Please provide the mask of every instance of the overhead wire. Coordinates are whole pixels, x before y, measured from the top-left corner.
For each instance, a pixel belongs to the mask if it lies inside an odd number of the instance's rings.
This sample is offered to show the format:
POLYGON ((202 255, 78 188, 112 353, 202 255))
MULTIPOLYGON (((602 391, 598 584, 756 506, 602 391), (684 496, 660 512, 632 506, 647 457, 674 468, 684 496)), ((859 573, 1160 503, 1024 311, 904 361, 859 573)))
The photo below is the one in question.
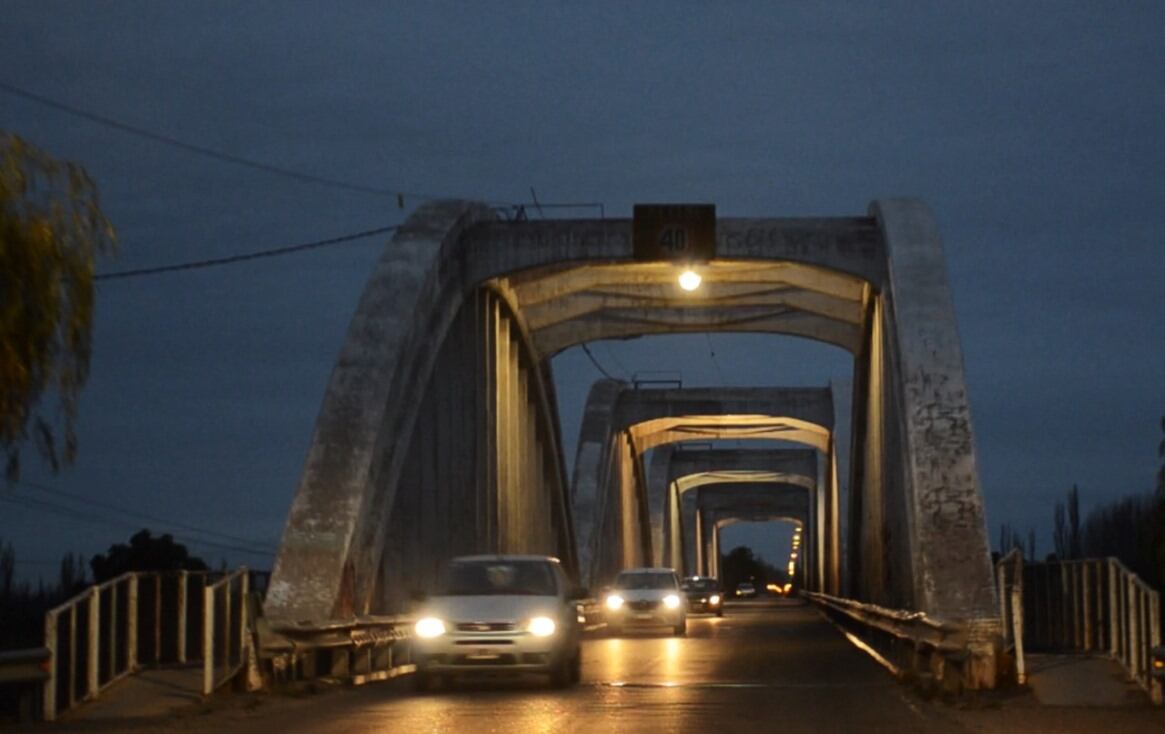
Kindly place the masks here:
POLYGON ((94 281, 104 281, 154 275, 165 273, 214 267, 259 259, 276 257, 334 245, 351 242, 394 231, 400 225, 392 225, 311 242, 228 256, 150 267, 104 273, 94 275, 94 281))
MULTIPOLYGON (((110 527, 141 529, 138 524, 121 519, 85 511, 40 498, 8 493, 0 495, 0 501, 70 519, 91 524, 100 524, 110 527)), ((256 556, 269 557, 274 555, 273 551, 213 541, 184 533, 171 533, 173 537, 189 545, 237 552, 256 556)))
MULTIPOLYGON (((37 490, 65 498, 72 501, 136 517, 153 522, 157 522, 195 532, 216 537, 227 540, 269 549, 266 545, 246 538, 192 525, 181 521, 163 517, 127 507, 119 504, 95 499, 51 487, 38 483, 21 480, 18 484, 37 490)), ((26 495, 16 494, 11 496, 22 497, 26 495)))
MULTIPOLYGON (((221 162, 243 167, 305 183, 360 193, 394 198, 399 208, 404 209, 404 198, 432 201, 457 197, 445 194, 370 185, 306 172, 214 149, 118 120, 108 116, 31 91, 6 81, 0 80, 0 91, 102 126, 221 162)), ((605 219, 605 205, 601 202, 540 202, 539 208, 567 209, 572 208, 598 208, 601 218, 605 219)), ((488 205, 517 208, 521 204, 496 200, 485 200, 488 205)))
POLYGON ((614 376, 607 370, 601 364, 590 350, 587 344, 584 343, 580 345, 585 353, 597 370, 609 379, 619 379, 614 376))
POLYGON ((367 194, 395 197, 403 209, 402 197, 426 200, 435 200, 447 197, 431 193, 373 186, 304 172, 209 148, 114 119, 101 114, 36 93, 4 81, 0 81, 0 91, 4 92, 100 125, 222 162, 249 168, 311 184, 326 186, 367 194))
POLYGON ((723 387, 728 384, 723 371, 717 359, 714 347, 711 339, 710 332, 704 332, 707 342, 711 361, 719 377, 720 383, 723 387))

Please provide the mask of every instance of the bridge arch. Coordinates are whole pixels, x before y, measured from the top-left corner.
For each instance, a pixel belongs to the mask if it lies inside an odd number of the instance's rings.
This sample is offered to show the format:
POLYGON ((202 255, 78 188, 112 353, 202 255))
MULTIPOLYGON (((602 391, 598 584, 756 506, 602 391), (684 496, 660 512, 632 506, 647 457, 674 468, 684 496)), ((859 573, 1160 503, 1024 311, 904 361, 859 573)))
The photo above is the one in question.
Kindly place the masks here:
MULTIPOLYGON (((491 209, 471 202, 438 202, 422 207, 399 229, 372 272, 331 377, 275 564, 265 609, 272 618, 321 621, 384 608, 401 595, 402 574, 383 568, 400 562, 390 538, 414 507, 469 507, 482 514, 465 541, 479 550, 521 549, 560 553, 571 564, 575 546, 547 357, 569 345, 596 338, 676 331, 757 331, 803 335, 843 346, 855 354, 854 500, 851 504, 852 592, 861 598, 953 618, 991 617, 995 606, 959 345, 938 232, 923 204, 908 199, 872 203, 867 217, 816 219, 719 219, 716 257, 704 267, 706 295, 685 300, 662 285, 668 266, 634 261, 628 220, 497 221, 491 209), (442 465, 456 466, 468 485, 456 495, 438 491, 442 465), (538 522, 554 529, 530 534, 528 507, 542 508, 538 522), (522 483, 536 478, 548 485, 529 496, 522 483), (464 388, 458 401, 449 398, 451 380, 464 388), (442 441, 460 439, 452 455, 442 441), (627 281, 611 281, 615 271, 626 273, 627 281), (507 535, 508 522, 522 532, 507 535)), ((448 537, 464 537, 455 525, 430 529, 415 557, 421 574, 450 552, 448 537)))
MULTIPOLYGON (((594 584, 603 584, 622 568, 662 563, 681 566, 684 559, 677 554, 678 538, 667 529, 675 526, 679 506, 665 465, 646 473, 642 460, 648 450, 656 449, 654 461, 669 455, 662 447, 686 441, 727 439, 784 441, 804 444, 824 453, 827 473, 822 480, 820 516, 830 529, 829 559, 821 571, 828 574, 830 590, 838 591, 840 579, 839 564, 840 541, 837 474, 834 453, 834 400, 831 388, 702 388, 642 389, 619 381, 601 380, 594 383, 588 397, 576 455, 572 487, 579 550, 585 575, 594 584)), ((778 469, 757 458, 756 465, 740 466, 730 463, 721 468, 778 469)), ((727 453, 715 455, 731 462, 727 453)), ((813 450, 798 456, 813 456, 813 450)), ((811 465, 816 472, 815 456, 811 465)))

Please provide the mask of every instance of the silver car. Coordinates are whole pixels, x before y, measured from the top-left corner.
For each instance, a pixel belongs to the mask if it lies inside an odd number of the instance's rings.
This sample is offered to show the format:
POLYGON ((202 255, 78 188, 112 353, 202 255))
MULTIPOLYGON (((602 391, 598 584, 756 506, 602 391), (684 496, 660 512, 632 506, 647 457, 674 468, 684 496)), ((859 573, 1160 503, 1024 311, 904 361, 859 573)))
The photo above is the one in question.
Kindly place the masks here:
POLYGON ((454 558, 439 579, 435 593, 423 603, 414 626, 412 649, 417 668, 413 687, 425 691, 435 679, 463 673, 546 673, 557 688, 577 682, 581 675, 581 655, 577 600, 588 596, 585 590, 573 587, 557 558, 531 555, 484 555, 454 558))
POLYGON ((636 568, 620 571, 604 601, 604 607, 609 633, 618 634, 631 627, 669 626, 675 635, 684 635, 686 631, 687 599, 681 588, 677 575, 672 568, 636 568))

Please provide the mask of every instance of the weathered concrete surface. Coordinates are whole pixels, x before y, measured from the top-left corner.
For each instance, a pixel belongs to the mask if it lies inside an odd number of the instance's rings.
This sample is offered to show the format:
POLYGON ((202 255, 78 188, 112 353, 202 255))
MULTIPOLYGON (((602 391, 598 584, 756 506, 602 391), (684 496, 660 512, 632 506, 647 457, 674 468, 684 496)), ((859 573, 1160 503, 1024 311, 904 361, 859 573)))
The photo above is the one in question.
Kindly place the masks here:
MULTIPOLYGON (((888 269, 886 305, 879 310, 885 329, 884 385, 886 438, 883 453, 887 514, 893 514, 879 531, 906 535, 893 549, 882 549, 911 559, 898 568, 910 568, 911 579, 896 579, 894 586, 899 591, 912 582, 914 597, 901 606, 922 609, 937 617, 951 619, 983 619, 996 616, 997 609, 962 354, 940 236, 929 210, 917 200, 894 199, 876 202, 870 207, 885 240, 888 269)), ((878 589, 878 580, 862 580, 871 591, 878 589)))

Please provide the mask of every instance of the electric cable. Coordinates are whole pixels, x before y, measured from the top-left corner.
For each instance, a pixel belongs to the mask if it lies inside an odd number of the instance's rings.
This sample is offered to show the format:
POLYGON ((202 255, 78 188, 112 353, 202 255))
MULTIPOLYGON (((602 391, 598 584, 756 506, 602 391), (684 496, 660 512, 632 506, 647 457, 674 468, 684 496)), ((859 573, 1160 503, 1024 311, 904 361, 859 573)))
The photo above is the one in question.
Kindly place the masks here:
MULTIPOLYGON (((133 529, 142 529, 137 524, 81 511, 41 499, 19 496, 0 494, 0 501, 62 517, 84 522, 101 524, 112 527, 121 527, 133 529)), ((275 554, 271 551, 265 551, 212 541, 183 534, 171 533, 172 537, 186 544, 223 550, 227 550, 256 556, 271 557, 275 554)))
POLYGON ((92 277, 96 281, 102 281, 147 276, 172 272, 200 269, 259 259, 277 257, 338 244, 346 243, 397 230, 400 225, 392 225, 317 241, 253 252, 215 258, 151 267, 97 274, 92 277))
MULTIPOLYGON (((251 159, 199 145, 133 125, 30 91, 4 81, 0 81, 0 91, 4 92, 100 125, 222 162, 257 170, 311 184, 325 186, 373 195, 395 197, 403 209, 403 197, 425 200, 435 200, 449 197, 424 192, 392 189, 367 185, 304 172, 251 159)), ((506 204, 510 202, 488 202, 506 204)))
MULTIPOLYGON (((192 525, 179 521, 132 509, 115 503, 93 499, 40 484, 21 480, 18 484, 40 491, 56 495, 77 502, 135 517, 152 522, 156 522, 198 533, 217 537, 227 541, 237 542, 270 550, 266 545, 244 538, 192 525)), ((24 497, 27 495, 13 494, 7 496, 24 497)))
POLYGON ((602 366, 590 350, 587 344, 584 343, 580 345, 587 356, 599 372, 609 379, 619 379, 615 377, 602 366))

